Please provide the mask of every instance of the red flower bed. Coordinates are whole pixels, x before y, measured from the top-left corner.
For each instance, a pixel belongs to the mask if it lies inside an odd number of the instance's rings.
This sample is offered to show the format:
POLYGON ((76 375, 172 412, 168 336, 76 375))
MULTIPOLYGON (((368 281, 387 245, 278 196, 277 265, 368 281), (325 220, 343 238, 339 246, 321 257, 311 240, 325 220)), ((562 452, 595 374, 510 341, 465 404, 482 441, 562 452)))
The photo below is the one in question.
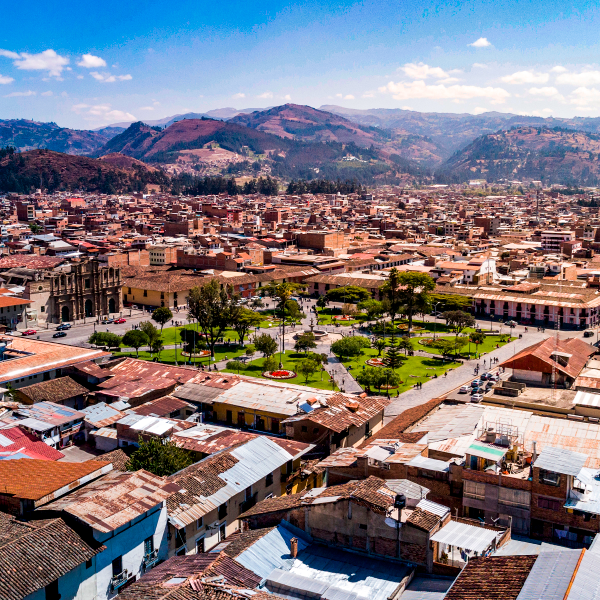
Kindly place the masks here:
POLYGON ((270 378, 277 379, 292 379, 296 377, 296 373, 290 370, 277 370, 270 372, 263 372, 263 376, 270 378))
POLYGON ((281 370, 279 371, 275 371, 271 372, 271 375, 275 377, 284 377, 289 375, 290 373, 289 371, 281 370))

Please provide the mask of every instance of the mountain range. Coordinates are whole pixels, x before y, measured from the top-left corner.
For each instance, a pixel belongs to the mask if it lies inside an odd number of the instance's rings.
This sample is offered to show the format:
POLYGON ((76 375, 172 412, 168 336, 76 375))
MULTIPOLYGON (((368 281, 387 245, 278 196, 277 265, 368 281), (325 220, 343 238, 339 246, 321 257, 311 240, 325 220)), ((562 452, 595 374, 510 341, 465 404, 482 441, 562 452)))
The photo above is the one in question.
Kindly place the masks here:
POLYGON ((354 179, 365 184, 411 180, 463 181, 474 178, 485 178, 489 180, 531 178, 549 182, 595 185, 600 177, 599 160, 600 118, 581 118, 565 119, 533 117, 493 112, 480 115, 418 112, 400 109, 355 110, 331 105, 317 109, 303 105, 287 104, 262 110, 225 108, 203 113, 188 113, 148 122, 118 123, 93 131, 62 128, 56 124, 21 120, 0 120, 0 147, 12 146, 21 151, 43 148, 67 154, 99 158, 112 155, 110 168, 140 170, 144 162, 159 166, 174 165, 170 173, 241 175, 271 174, 282 179, 354 179), (124 157, 143 162, 128 164, 124 157))

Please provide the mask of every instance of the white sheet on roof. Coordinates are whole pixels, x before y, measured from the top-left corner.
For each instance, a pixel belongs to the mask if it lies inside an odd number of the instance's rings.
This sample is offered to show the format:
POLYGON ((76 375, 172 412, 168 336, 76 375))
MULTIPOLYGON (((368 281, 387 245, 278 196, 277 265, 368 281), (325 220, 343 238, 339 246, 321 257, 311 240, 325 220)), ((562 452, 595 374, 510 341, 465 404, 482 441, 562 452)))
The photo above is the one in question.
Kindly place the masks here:
POLYGON ((488 529, 454 521, 452 521, 431 537, 431 541, 439 542, 458 547, 467 550, 483 552, 489 548, 496 538, 497 532, 488 529))

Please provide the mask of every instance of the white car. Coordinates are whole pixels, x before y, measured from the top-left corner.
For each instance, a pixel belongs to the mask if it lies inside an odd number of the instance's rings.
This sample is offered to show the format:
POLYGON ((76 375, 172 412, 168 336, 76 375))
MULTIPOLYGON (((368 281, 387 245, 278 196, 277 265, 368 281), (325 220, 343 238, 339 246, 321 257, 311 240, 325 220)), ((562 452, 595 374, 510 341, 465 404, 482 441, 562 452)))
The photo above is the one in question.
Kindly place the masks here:
POLYGON ((471 402, 481 402, 483 398, 483 395, 478 393, 479 394, 473 394, 470 399, 471 402))
POLYGON ((470 391, 470 387, 465 385, 460 387, 459 392, 461 394, 465 393, 469 393, 470 391))

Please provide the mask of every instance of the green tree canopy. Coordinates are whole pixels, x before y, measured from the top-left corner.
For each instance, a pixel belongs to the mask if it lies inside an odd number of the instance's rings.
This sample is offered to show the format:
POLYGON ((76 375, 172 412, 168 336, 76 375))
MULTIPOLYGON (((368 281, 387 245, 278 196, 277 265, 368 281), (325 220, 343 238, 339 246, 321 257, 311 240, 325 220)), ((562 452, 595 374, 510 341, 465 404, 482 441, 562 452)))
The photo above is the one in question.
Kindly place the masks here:
POLYGON ((317 347, 316 340, 314 333, 310 332, 305 332, 298 337, 295 343, 294 348, 297 352, 303 352, 307 353, 309 350, 317 347))
POLYGON ((165 324, 169 322, 173 318, 173 314, 168 307, 159 307, 153 311, 151 318, 160 325, 161 334, 165 324))
POLYGON ((343 357, 352 357, 359 356, 362 352, 364 348, 370 347, 370 343, 369 339, 363 336, 347 336, 335 342, 331 346, 331 351, 338 356, 343 357))
POLYGON ((135 471, 143 469, 157 476, 162 477, 168 476, 194 463, 191 453, 177 446, 172 442, 153 437, 146 441, 139 437, 138 442, 139 446, 132 454, 126 466, 129 471, 135 471))
POLYGON ((377 300, 373 299, 367 299, 369 300, 362 301, 358 303, 358 309, 362 311, 366 312, 368 319, 372 320, 380 318, 385 312, 383 303, 377 300))
POLYGON ((266 333, 261 334, 253 338, 253 344, 258 352, 261 352, 265 358, 269 357, 273 355, 277 352, 278 346, 277 341, 273 337, 266 333))
POLYGON ((368 300, 371 296, 370 292, 366 289, 362 287, 349 285, 351 286, 344 286, 334 289, 328 290, 326 293, 327 300, 331 302, 338 302, 351 303, 355 304, 362 301, 368 300))
POLYGON ((241 344, 243 345, 245 337, 247 336, 250 330, 259 326, 261 322, 262 318, 260 314, 246 308, 241 308, 234 316, 230 324, 231 326, 237 334, 241 344))
POLYGON ((109 348, 118 348, 122 341, 122 336, 109 332, 103 332, 97 331, 92 334, 89 339, 88 343, 98 346, 105 346, 109 348))
POLYGON ((296 368, 297 373, 301 375, 305 378, 305 383, 307 383, 311 376, 315 373, 320 369, 320 361, 315 360, 309 357, 300 361, 296 368))
POLYGON ((122 342, 125 347, 133 347, 136 351, 136 357, 140 358, 139 357, 139 349, 140 347, 148 345, 149 341, 148 337, 143 331, 139 330, 131 330, 126 332, 122 339, 122 342))

